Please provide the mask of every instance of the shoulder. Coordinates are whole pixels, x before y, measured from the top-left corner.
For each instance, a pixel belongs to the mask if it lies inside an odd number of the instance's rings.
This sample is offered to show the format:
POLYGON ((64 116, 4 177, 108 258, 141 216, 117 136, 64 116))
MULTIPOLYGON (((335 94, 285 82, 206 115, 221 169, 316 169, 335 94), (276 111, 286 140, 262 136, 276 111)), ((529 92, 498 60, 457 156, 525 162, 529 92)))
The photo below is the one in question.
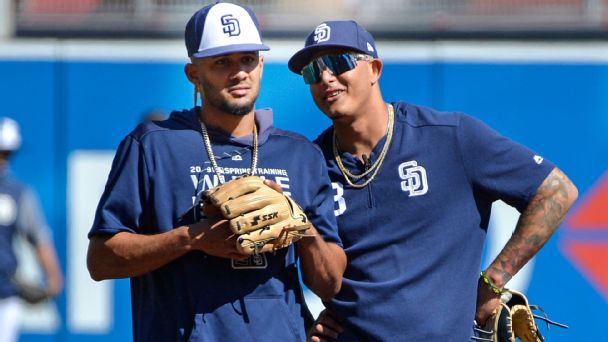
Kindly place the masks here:
POLYGON ((393 103, 395 111, 396 120, 404 122, 410 126, 414 127, 435 126, 458 126, 462 118, 465 114, 459 112, 441 111, 429 107, 407 103, 407 102, 400 101, 393 103))
POLYGON ((272 127, 270 134, 271 135, 284 138, 293 140, 293 141, 305 144, 310 144, 311 142, 303 135, 299 133, 275 127, 272 127))
POLYGON ((287 146, 314 151, 320 152, 318 146, 317 146, 305 136, 299 133, 274 127, 270 130, 270 136, 283 140, 288 140, 289 144, 287 146))
POLYGON ((170 120, 166 120, 162 121, 150 121, 141 123, 128 135, 135 140, 141 141, 147 138, 156 133, 163 132, 171 130, 171 126, 173 126, 170 120))

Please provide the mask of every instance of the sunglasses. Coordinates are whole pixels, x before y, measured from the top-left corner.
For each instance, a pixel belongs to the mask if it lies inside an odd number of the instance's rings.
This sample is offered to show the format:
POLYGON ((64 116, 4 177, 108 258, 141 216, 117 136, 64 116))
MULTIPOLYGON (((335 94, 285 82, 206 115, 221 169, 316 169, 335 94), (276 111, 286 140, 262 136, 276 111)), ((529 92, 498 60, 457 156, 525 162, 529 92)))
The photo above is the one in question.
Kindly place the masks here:
POLYGON ((338 75, 356 68, 358 60, 364 60, 369 61, 373 60, 373 57, 361 54, 343 53, 344 54, 320 56, 314 59, 302 69, 301 73, 304 79, 305 84, 318 84, 321 80, 321 74, 326 68, 334 75, 338 75))

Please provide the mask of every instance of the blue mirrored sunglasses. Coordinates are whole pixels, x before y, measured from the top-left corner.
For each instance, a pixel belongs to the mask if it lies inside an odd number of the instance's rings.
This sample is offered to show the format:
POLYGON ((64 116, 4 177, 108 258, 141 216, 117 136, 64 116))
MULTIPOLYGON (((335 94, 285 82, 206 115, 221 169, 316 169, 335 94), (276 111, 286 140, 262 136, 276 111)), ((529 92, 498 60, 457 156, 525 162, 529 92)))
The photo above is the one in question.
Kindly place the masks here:
POLYGON ((372 60, 373 57, 365 55, 349 53, 342 53, 344 54, 320 56, 314 59, 302 69, 301 73, 306 84, 315 84, 321 81, 321 74, 326 67, 333 75, 339 75, 355 68, 358 60, 372 60))

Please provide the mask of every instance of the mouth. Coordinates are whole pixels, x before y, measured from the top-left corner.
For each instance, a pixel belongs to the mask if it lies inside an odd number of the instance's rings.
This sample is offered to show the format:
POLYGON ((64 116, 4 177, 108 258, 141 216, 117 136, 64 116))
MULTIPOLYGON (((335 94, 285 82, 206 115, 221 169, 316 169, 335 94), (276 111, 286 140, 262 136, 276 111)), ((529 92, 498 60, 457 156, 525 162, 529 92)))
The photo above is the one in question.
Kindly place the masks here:
POLYGON ((251 88, 249 86, 245 86, 241 85, 240 86, 236 86, 230 87, 227 89, 230 94, 235 97, 241 97, 246 96, 249 92, 251 88))
POLYGON ((344 92, 343 90, 335 89, 336 90, 332 90, 326 91, 325 96, 325 100, 331 102, 337 100, 338 97, 344 92))

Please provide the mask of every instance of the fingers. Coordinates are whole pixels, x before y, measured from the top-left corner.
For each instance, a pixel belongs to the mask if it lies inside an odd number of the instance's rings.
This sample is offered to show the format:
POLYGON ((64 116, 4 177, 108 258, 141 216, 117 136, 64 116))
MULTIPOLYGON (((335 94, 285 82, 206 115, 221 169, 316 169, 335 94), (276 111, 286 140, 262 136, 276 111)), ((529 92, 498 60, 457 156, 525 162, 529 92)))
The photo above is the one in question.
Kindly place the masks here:
POLYGON ((283 193, 283 189, 275 182, 271 180, 266 179, 262 182, 266 185, 276 191, 282 194, 283 193))
POLYGON ((328 333, 335 333, 337 338, 337 334, 338 334, 344 331, 342 326, 335 317, 329 310, 324 310, 317 320, 315 329, 321 332, 325 331, 328 333), (319 330, 319 325, 321 330, 319 330))
POLYGON ((322 311, 316 321, 308 340, 318 342, 329 341, 333 341, 338 338, 339 334, 343 332, 343 327, 328 309, 322 311))
POLYGON ((313 342, 331 342, 335 340, 335 338, 328 338, 320 336, 315 335, 311 335, 308 341, 313 342))
POLYGON ((236 239, 228 226, 228 222, 225 220, 214 221, 216 220, 204 220, 188 226, 188 232, 192 239, 196 241, 193 247, 206 253, 206 254, 224 258, 241 259, 248 257, 236 249, 236 239))

